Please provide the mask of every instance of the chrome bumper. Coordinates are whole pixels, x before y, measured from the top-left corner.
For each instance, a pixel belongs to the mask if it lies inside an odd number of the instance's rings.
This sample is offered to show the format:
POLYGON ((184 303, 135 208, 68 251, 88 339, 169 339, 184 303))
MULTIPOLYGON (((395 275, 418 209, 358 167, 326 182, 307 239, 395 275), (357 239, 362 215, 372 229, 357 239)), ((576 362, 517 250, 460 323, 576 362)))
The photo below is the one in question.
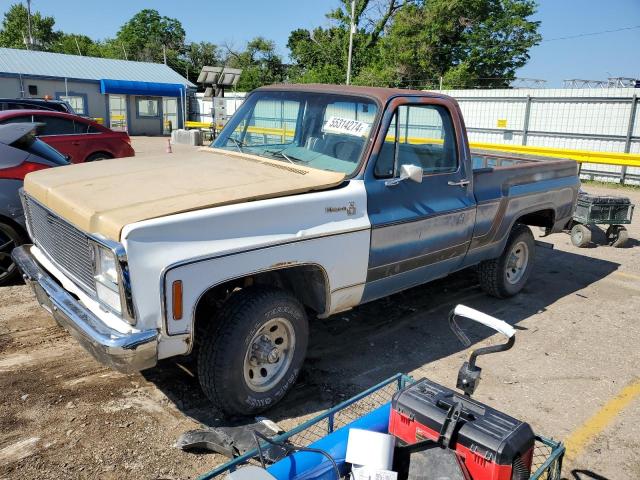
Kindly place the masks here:
POLYGON ((89 352, 100 362, 122 372, 130 372, 142 370, 155 366, 157 362, 157 354, 158 334, 157 329, 125 334, 112 329, 103 323, 100 319, 57 283, 53 277, 38 263, 30 251, 31 245, 24 245, 13 250, 12 257, 22 273, 26 283, 32 287, 40 305, 52 314, 55 320, 64 328, 89 352))

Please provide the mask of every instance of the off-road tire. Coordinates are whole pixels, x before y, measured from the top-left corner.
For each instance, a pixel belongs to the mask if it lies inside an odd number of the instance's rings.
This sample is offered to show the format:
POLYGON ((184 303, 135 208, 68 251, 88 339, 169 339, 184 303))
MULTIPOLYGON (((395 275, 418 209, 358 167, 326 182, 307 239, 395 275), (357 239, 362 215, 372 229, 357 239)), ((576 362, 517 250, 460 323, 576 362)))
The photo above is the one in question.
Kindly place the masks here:
POLYGON ((578 223, 573 226, 570 232, 571 241, 574 246, 581 248, 585 247, 591 243, 592 234, 590 229, 586 226, 578 223))
POLYGON ((252 286, 233 293, 203 331, 197 357, 199 382, 206 396, 227 416, 243 416, 254 415, 273 406, 282 399, 295 382, 305 358, 308 340, 308 324, 305 309, 293 295, 280 289, 267 286, 252 286), (281 380, 268 391, 256 392, 249 385, 245 379, 244 368, 246 355, 253 337, 265 323, 274 318, 285 318, 294 327, 295 341, 291 363, 281 380))
POLYGON ((526 283, 532 271, 535 252, 535 240, 528 226, 520 224, 516 224, 512 229, 504 249, 501 255, 494 259, 484 261, 479 264, 477 270, 481 288, 489 295, 499 298, 505 298, 513 296, 520 292, 526 283), (508 282, 506 276, 507 263, 513 247, 520 242, 524 242, 528 248, 528 255, 527 264, 521 278, 514 284, 508 282))

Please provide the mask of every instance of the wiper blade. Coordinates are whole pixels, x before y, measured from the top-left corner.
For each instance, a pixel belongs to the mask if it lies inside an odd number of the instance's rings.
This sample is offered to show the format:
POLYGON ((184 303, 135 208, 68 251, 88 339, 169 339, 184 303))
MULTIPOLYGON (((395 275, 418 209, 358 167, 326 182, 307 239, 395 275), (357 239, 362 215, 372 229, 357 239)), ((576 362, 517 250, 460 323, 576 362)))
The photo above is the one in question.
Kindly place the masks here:
POLYGON ((269 153, 272 156, 286 159, 289 163, 295 164, 295 161, 299 162, 306 163, 305 161, 301 159, 291 155, 285 154, 283 150, 279 150, 275 151, 268 150, 265 152, 269 153))

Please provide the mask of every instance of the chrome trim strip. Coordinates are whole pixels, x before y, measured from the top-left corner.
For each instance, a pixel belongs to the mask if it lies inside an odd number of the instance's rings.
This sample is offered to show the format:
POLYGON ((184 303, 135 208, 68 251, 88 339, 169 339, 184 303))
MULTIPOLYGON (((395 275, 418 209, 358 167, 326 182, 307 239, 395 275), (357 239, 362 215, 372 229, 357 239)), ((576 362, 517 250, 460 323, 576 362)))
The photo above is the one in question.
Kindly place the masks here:
POLYGON ((102 363, 122 372, 132 372, 146 369, 155 366, 157 362, 158 338, 158 331, 154 329, 123 334, 109 327, 56 282, 48 272, 38 264, 30 250, 33 245, 24 245, 13 250, 12 256, 22 273, 25 280, 33 289, 40 304, 53 315, 54 319, 74 337, 95 358, 102 363))

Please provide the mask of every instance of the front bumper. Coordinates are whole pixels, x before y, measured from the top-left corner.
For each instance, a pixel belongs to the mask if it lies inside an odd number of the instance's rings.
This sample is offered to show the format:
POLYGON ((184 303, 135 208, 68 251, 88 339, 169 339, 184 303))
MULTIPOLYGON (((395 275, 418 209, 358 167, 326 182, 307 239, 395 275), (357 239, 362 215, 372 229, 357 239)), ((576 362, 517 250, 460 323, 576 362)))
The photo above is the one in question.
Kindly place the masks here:
POLYGON ((36 260, 30 251, 31 245, 24 245, 13 250, 12 257, 22 273, 26 283, 32 287, 40 305, 52 314, 57 323, 67 330, 78 342, 100 362, 122 372, 130 372, 143 370, 155 366, 157 362, 158 334, 157 330, 149 330, 123 334, 107 326, 100 319, 57 283, 54 279, 36 260))

